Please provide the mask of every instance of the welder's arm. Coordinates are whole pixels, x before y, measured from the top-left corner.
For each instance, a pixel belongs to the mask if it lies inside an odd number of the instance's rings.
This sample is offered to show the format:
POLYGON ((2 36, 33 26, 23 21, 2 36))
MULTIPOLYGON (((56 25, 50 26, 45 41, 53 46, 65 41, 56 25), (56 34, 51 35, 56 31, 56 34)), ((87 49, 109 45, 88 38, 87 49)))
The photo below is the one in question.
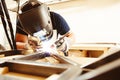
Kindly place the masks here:
POLYGON ((28 41, 28 36, 26 35, 21 34, 17 33, 16 34, 16 43, 17 49, 27 49, 28 41))
POLYGON ((16 41, 17 49, 21 49, 28 50, 32 49, 34 51, 38 48, 40 47, 40 40, 39 39, 35 37, 22 34, 17 33, 16 36, 16 41))

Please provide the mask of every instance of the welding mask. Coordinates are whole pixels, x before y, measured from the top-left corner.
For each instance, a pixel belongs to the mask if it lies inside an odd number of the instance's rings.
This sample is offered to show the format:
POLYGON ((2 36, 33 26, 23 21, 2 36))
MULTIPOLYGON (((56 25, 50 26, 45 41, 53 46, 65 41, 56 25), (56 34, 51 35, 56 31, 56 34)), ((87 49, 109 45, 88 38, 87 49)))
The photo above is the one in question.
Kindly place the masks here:
POLYGON ((21 8, 21 11, 23 12, 19 13, 18 17, 19 15, 19 20, 21 25, 25 31, 29 34, 33 36, 35 36, 39 37, 39 38, 41 41, 48 40, 52 37, 53 32, 52 23, 51 21, 49 9, 46 5, 46 4, 40 2, 36 0, 29 0, 31 1, 27 1, 26 4, 25 2, 21 8))

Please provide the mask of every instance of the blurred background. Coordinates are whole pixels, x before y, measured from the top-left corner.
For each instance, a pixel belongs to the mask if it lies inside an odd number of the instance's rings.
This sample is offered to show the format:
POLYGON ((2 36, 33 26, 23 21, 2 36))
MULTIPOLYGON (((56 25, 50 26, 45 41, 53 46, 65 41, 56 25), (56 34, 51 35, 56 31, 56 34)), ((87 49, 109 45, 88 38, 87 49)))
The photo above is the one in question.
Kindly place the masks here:
MULTIPOLYGON (((75 34, 76 38, 76 43, 107 43, 112 44, 110 43, 115 43, 119 44, 120 42, 120 32, 118 28, 119 28, 120 24, 120 0, 39 0, 45 3, 49 6, 51 11, 54 11, 60 14, 64 17, 75 34)), ((14 30, 15 32, 16 28, 16 15, 17 5, 19 4, 16 2, 20 0, 18 0, 5 0, 6 3, 9 10, 10 16, 13 24, 14 30)), ((0 38, 0 43, 4 45, 7 45, 7 42, 5 42, 6 38, 4 34, 3 27, 0 21, 1 30, 0 28, 1 35, 0 38)), ((20 5, 24 3, 24 2, 28 0, 21 0, 20 1, 20 5)), ((8 30, 9 32, 9 29, 8 30)))

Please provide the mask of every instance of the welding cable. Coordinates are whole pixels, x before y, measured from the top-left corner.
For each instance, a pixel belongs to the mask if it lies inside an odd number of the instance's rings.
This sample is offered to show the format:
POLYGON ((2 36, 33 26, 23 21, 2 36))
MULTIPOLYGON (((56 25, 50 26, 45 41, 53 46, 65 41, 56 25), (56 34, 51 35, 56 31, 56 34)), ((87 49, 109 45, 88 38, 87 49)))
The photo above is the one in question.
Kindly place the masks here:
POLYGON ((4 28, 5 33, 7 37, 10 47, 13 49, 13 46, 9 37, 7 30, 7 26, 6 22, 4 18, 4 13, 3 12, 1 2, 0 5, 0 12, 1 18, 4 28))
POLYGON ((14 36, 14 34, 11 22, 7 8, 5 1, 6 0, 1 0, 2 5, 4 10, 5 15, 6 15, 7 20, 10 30, 11 37, 13 45, 13 49, 16 49, 16 44, 14 36))

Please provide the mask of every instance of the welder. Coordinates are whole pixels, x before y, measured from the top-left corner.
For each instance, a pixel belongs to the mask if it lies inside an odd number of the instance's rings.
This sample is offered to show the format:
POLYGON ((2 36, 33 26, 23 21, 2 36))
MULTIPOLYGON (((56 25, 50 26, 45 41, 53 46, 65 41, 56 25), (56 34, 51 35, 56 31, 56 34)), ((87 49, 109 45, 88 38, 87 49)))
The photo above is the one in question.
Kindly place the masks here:
POLYGON ((21 12, 19 11, 17 23, 16 40, 17 49, 28 49, 32 46, 35 50, 38 48, 40 48, 41 44, 42 43, 46 45, 49 44, 50 46, 50 48, 54 44, 58 51, 59 50, 60 50, 66 53, 68 51, 69 47, 73 42, 74 44, 75 38, 73 32, 71 31, 69 26, 63 17, 59 14, 52 11, 50 11, 50 9, 46 4, 36 0, 30 0, 26 2, 21 6, 21 12), (46 43, 48 44, 45 44, 46 43))

